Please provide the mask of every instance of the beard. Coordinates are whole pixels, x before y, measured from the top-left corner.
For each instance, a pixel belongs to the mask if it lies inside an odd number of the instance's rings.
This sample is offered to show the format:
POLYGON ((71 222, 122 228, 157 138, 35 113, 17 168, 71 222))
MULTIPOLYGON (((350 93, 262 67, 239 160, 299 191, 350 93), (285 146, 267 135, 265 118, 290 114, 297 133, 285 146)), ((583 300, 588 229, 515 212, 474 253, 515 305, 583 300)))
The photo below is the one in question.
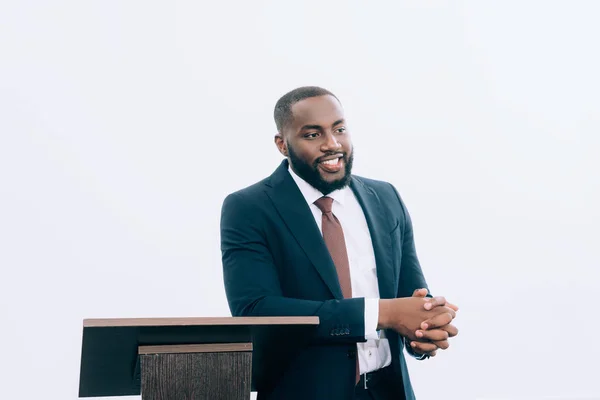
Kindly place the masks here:
MULTIPOLYGON (((323 179, 318 168, 318 159, 311 165, 306 162, 299 157, 288 144, 288 150, 289 160, 295 173, 304 180, 324 195, 343 188, 349 185, 351 178, 351 172, 354 152, 352 151, 349 156, 347 153, 343 153, 344 167, 344 176, 337 180, 329 182, 323 179)), ((325 154, 323 157, 339 153, 338 151, 337 153, 325 154)))

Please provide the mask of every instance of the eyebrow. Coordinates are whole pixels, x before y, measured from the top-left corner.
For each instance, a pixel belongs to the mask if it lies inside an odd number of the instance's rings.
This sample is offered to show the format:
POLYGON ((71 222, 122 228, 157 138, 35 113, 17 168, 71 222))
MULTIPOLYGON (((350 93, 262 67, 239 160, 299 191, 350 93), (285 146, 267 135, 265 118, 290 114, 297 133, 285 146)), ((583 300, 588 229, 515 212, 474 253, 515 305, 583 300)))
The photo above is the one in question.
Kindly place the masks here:
MULTIPOLYGON (((319 125, 312 125, 308 124, 310 125, 305 125, 301 127, 301 131, 309 129, 321 129, 323 128, 319 125)), ((339 119, 332 124, 332 127, 340 124, 344 122, 344 119, 339 119)))

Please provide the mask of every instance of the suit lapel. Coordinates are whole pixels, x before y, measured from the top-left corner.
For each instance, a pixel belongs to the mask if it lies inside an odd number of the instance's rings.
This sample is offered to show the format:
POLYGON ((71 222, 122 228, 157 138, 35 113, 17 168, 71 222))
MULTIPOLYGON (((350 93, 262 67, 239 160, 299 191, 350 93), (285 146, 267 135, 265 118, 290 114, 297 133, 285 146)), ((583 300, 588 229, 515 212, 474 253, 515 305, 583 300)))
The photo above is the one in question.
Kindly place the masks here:
POLYGON ((267 182, 267 193, 281 217, 309 259, 315 267, 335 298, 344 299, 339 283, 333 262, 309 207, 293 179, 287 170, 288 165, 285 159, 280 166, 273 174, 267 182))
POLYGON ((394 268, 391 255, 392 249, 391 237, 390 234, 393 227, 390 221, 391 216, 385 214, 382 208, 381 201, 375 192, 368 187, 357 177, 352 177, 351 187, 359 202, 364 212, 371 236, 377 267, 378 284, 380 293, 380 298, 396 298, 398 282, 398 271, 394 268))

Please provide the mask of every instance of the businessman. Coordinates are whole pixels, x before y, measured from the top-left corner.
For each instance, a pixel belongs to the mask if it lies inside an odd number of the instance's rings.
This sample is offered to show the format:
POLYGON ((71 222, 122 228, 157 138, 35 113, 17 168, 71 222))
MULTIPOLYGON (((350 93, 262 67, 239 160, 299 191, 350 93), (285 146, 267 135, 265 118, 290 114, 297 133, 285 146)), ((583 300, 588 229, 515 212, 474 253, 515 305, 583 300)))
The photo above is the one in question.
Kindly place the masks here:
POLYGON ((320 87, 300 87, 286 94, 276 102, 274 117, 277 130, 274 141, 284 159, 272 175, 257 183, 227 196, 222 206, 221 225, 221 246, 225 289, 232 316, 318 316, 320 324, 308 338, 273 337, 254 346, 255 361, 265 366, 267 373, 253 380, 260 400, 321 400, 371 399, 376 400, 415 400, 403 351, 420 360, 435 356, 438 349, 448 349, 450 338, 459 333, 453 322, 458 308, 443 297, 430 296, 416 253, 410 216, 396 189, 388 183, 352 175, 353 149, 350 134, 341 103, 334 94, 320 87), (294 343, 299 347, 284 357, 279 350, 294 343))

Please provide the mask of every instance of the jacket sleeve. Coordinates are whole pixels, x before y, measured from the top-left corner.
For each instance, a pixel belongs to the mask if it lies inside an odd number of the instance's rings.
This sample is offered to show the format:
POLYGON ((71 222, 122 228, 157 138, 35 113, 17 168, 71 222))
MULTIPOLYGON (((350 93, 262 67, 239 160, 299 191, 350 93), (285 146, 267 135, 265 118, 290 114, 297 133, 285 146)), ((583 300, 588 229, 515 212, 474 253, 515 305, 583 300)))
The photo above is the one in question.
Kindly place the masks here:
MULTIPOLYGON (((392 187, 399 203, 404 221, 404 226, 401 246, 402 250, 402 254, 399 285, 397 297, 411 297, 413 293, 416 289, 424 288, 428 289, 427 297, 432 297, 429 290, 417 256, 413 232, 412 221, 404 203, 393 185, 392 187)), ((408 341, 403 338, 407 353, 420 361, 430 357, 427 355, 416 354, 412 349, 408 341)))
POLYGON ((264 224, 260 219, 259 207, 253 205, 239 192, 227 196, 222 206, 220 227, 223 274, 226 295, 232 316, 318 316, 320 323, 315 332, 314 343, 353 343, 364 341, 364 298, 318 301, 289 298, 283 295, 279 281, 278 270, 268 246, 264 224))

